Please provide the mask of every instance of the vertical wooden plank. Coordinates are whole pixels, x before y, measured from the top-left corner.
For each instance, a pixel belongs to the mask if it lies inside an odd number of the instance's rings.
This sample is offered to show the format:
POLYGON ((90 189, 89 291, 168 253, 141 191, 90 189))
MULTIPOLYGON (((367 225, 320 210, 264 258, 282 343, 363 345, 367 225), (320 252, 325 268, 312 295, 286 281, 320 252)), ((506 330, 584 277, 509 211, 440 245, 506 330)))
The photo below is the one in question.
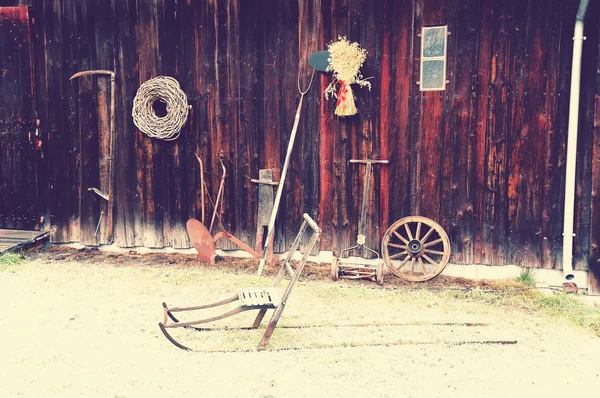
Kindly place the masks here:
POLYGON ((552 11, 548 18, 546 28, 549 33, 545 36, 547 40, 548 55, 547 64, 548 75, 546 80, 544 114, 547 125, 544 131, 546 146, 541 173, 542 187, 541 207, 538 211, 540 218, 541 245, 539 262, 542 268, 554 268, 558 265, 557 253, 562 245, 562 218, 559 211, 562 202, 561 197, 565 187, 561 190, 559 156, 563 135, 558 123, 559 117, 557 112, 559 100, 558 93, 560 85, 560 60, 561 54, 564 50, 561 45, 561 33, 564 28, 563 21, 562 2, 557 1, 553 7, 548 7, 552 11))
MULTIPOLYGON (((378 105, 380 109, 379 125, 377 127, 379 131, 379 150, 381 159, 390 160, 390 152, 392 136, 398 132, 392 130, 392 111, 394 107, 395 98, 393 98, 394 70, 393 62, 395 51, 393 44, 395 33, 393 27, 395 23, 393 8, 393 2, 389 0, 382 2, 381 31, 379 39, 381 40, 381 56, 379 101, 378 105)), ((390 171, 391 163, 380 168, 379 184, 373 185, 379 192, 378 210, 379 216, 379 229, 377 245, 379 249, 382 236, 390 225, 390 191, 392 190, 390 182, 390 171)))
POLYGON ((473 196, 474 230, 474 263, 487 264, 489 257, 487 242, 488 230, 489 226, 486 220, 484 201, 485 194, 487 187, 485 180, 486 172, 485 166, 487 153, 486 145, 487 125, 487 118, 489 107, 490 76, 492 53, 492 32, 490 28, 492 24, 492 16, 490 12, 493 2, 490 0, 482 4, 478 30, 478 48, 476 89, 475 134, 470 143, 470 151, 473 155, 469 168, 473 196))
MULTIPOLYGON (((291 44, 284 42, 283 29, 284 17, 283 19, 284 9, 280 1, 269 0, 264 3, 264 8, 268 12, 262 13, 260 22, 264 29, 263 34, 265 44, 264 71, 265 80, 264 91, 264 116, 265 120, 264 143, 264 166, 260 167, 274 170, 273 178, 276 182, 280 180, 282 163, 281 146, 287 148, 287 142, 283 136, 284 129, 291 129, 290 121, 284 118, 283 111, 284 105, 282 85, 284 63, 283 48, 291 44)), ((274 252, 280 252, 285 250, 284 234, 281 214, 284 214, 285 203, 282 199, 275 227, 274 252)))
POLYGON ((18 201, 13 199, 18 188, 14 181, 16 172, 14 165, 18 159, 15 155, 19 152, 15 150, 15 143, 20 135, 18 126, 13 114, 21 111, 20 103, 16 97, 18 78, 17 66, 15 61, 16 53, 13 42, 15 37, 12 33, 15 22, 15 15, 13 6, 0 9, 0 89, 2 94, 0 98, 0 152, 1 156, 0 161, 1 168, 0 179, 0 199, 4 205, 0 211, 0 225, 4 228, 16 228, 18 201))
MULTIPOLYGON (((164 246, 163 224, 164 220, 164 206, 162 194, 164 187, 161 187, 162 173, 160 166, 162 162, 162 147, 164 143, 156 142, 138 130, 136 136, 137 180, 137 193, 134 204, 142 209, 142 218, 136 224, 136 231, 144 231, 142 236, 137 235, 138 239, 137 244, 147 247, 160 248, 164 246)), ((152 78, 156 77, 160 68, 160 55, 157 14, 158 0, 138 0, 137 53, 139 60, 139 85, 152 78)))
MULTIPOLYGON (((264 59, 264 43, 262 35, 262 28, 259 24, 259 16, 262 12, 259 1, 241 1, 238 6, 240 39, 239 47, 240 67, 239 122, 240 141, 243 145, 240 150, 240 155, 243 159, 236 170, 238 187, 235 192, 235 205, 239 212, 239 224, 235 232, 237 237, 252 247, 257 247, 255 243, 258 207, 257 203, 258 187, 246 177, 257 178, 259 175, 261 150, 264 150, 264 120, 262 116, 264 112, 264 102, 261 97, 263 96, 265 79, 262 63, 264 59)), ((262 248, 263 242, 258 245, 262 248)))
MULTIPOLYGON (((188 173, 192 173, 191 167, 196 164, 195 156, 189 156, 186 146, 189 141, 189 135, 195 134, 191 128, 191 115, 188 111, 188 118, 182 127, 179 138, 174 141, 166 143, 163 148, 163 184, 169 188, 163 191, 163 201, 165 208, 163 231, 165 238, 164 244, 174 248, 189 248, 189 243, 185 224, 190 215, 187 205, 189 192, 185 186, 186 177, 188 173)), ((161 54, 161 74, 175 78, 188 98, 193 98, 194 87, 191 83, 186 72, 190 66, 182 63, 182 46, 187 37, 183 35, 183 25, 182 20, 189 17, 189 11, 186 5, 178 2, 165 1, 159 19, 160 46, 163 50, 161 54)))
MULTIPOLYGON (((355 100, 359 113, 353 116, 335 119, 340 124, 343 138, 348 143, 345 154, 341 152, 342 160, 347 167, 346 172, 347 196, 343 199, 347 204, 344 217, 349 226, 344 247, 353 246, 357 240, 361 210, 364 174, 365 168, 355 164, 349 164, 349 159, 359 159, 365 156, 367 139, 364 138, 373 130, 367 118, 365 119, 362 113, 365 112, 365 105, 362 98, 358 94, 358 88, 355 93, 355 100), (366 127, 363 126, 363 119, 365 121, 366 127)), ((348 0, 348 22, 345 34, 350 42, 358 42, 361 47, 366 48, 362 40, 362 5, 360 0, 348 0)))
POLYGON ((45 27, 45 60, 44 68, 39 70, 44 79, 43 91, 45 95, 45 104, 47 108, 46 118, 41 119, 41 129, 48 131, 47 153, 53 155, 48 157, 48 166, 49 192, 48 196, 51 232, 50 238, 53 243, 63 243, 69 241, 69 209, 71 205, 69 193, 70 183, 65 172, 67 168, 66 131, 66 110, 63 98, 65 94, 63 79, 63 46, 62 39, 63 17, 60 0, 55 0, 51 3, 42 1, 36 4, 36 9, 43 8, 43 16, 39 23, 45 27))
MULTIPOLYGON (((99 114, 101 104, 98 100, 98 95, 99 76, 85 76, 69 82, 73 91, 72 101, 75 102, 76 112, 75 119, 71 125, 73 129, 72 134, 79 137, 79 153, 74 165, 79 168, 77 176, 74 169, 72 183, 79 185, 79 236, 71 238, 86 246, 97 246, 100 242, 96 230, 102 210, 106 216, 106 201, 89 189, 94 188, 106 192, 107 184, 104 188, 100 182, 100 132, 99 127, 102 119, 99 114)), ((95 25, 96 17, 101 18, 103 11, 100 6, 97 10, 93 3, 82 2, 75 8, 71 10, 76 14, 75 24, 72 28, 75 50, 72 61, 73 67, 70 71, 70 75, 80 71, 91 70, 97 68, 97 50, 95 44, 97 38, 103 34, 97 31, 95 25)), ((106 102, 101 113, 106 124, 106 102)))
POLYGON ((3 7, 0 16, 0 30, 2 38, 0 40, 0 89, 2 93, 0 97, 0 146, 2 173, 0 173, 0 195, 3 205, 0 211, 0 226, 9 228, 32 229, 39 225, 38 182, 38 172, 36 144, 36 130, 33 83, 33 71, 28 11, 27 7, 3 7))
POLYGON ((136 0, 123 1, 113 0, 115 35, 114 42, 115 50, 114 66, 116 75, 115 104, 115 151, 114 155, 115 175, 114 193, 115 197, 114 240, 119 247, 132 247, 141 243, 141 211, 140 202, 135 200, 138 185, 137 181, 136 138, 138 133, 133 124, 131 116, 133 100, 139 86, 137 46, 136 42, 137 4, 136 0))
MULTIPOLYGON (((282 168, 284 164, 287 150, 290 141, 292 128, 299 99, 297 80, 299 72, 299 26, 300 28, 298 0, 283 2, 283 15, 281 28, 282 34, 282 69, 281 92, 282 99, 281 118, 281 139, 279 153, 282 168)), ((302 137, 306 132, 301 130, 301 125, 298 128, 288 166, 285 184, 278 215, 283 234, 281 243, 283 252, 294 239, 302 215, 297 211, 302 208, 300 192, 297 188, 301 185, 300 176, 301 164, 300 149, 302 137)), ((305 108, 302 116, 306 117, 305 108)))
POLYGON ((410 194, 409 198, 410 202, 409 215, 421 215, 421 202, 420 198, 422 187, 421 173, 422 145, 422 119, 423 97, 416 82, 420 79, 419 73, 420 69, 420 50, 421 40, 417 36, 421 31, 423 24, 423 0, 415 0, 413 22, 414 26, 413 35, 412 57, 410 94, 414 101, 410 104, 409 133, 407 143, 411 149, 409 153, 409 170, 408 168, 410 194))
MULTIPOLYGON (((221 216, 223 220, 225 229, 234 234, 241 232, 243 202, 238 202, 241 197, 247 197, 251 182, 246 178, 249 174, 249 161, 243 152, 247 146, 246 135, 240 129, 240 89, 241 83, 240 76, 241 72, 240 55, 240 6, 238 0, 232 0, 226 6, 226 31, 222 33, 226 36, 225 54, 227 58, 227 68, 223 87, 224 89, 223 96, 227 98, 226 103, 227 116, 226 120, 225 141, 228 145, 224 146, 229 173, 226 183, 223 199, 223 204, 221 216)), ((225 240, 222 244, 229 244, 228 248, 237 249, 237 246, 225 240)))
MULTIPOLYGON (((231 139, 237 122, 234 118, 232 94, 230 90, 229 82, 232 66, 230 58, 230 33, 231 25, 230 2, 213 1, 215 24, 215 62, 215 85, 216 127, 214 141, 218 146, 218 154, 222 156, 225 166, 229 171, 225 184, 227 193, 223 197, 223 201, 218 211, 226 229, 230 227, 231 218, 223 219, 226 213, 225 206, 225 196, 231 192, 230 185, 234 180, 231 164, 232 157, 232 151, 235 151, 235 146, 231 139)), ((213 156, 213 201, 216 197, 222 174, 222 169, 219 156, 213 156)), ((228 248, 228 241, 219 242, 219 247, 228 248)), ((218 220, 215 220, 215 228, 219 227, 218 220)))
MULTIPOLYGON (((525 104, 531 104, 532 95, 529 84, 539 78, 540 70, 530 71, 536 67, 532 65, 531 52, 533 48, 529 44, 534 35, 531 33, 536 24, 532 27, 532 21, 538 19, 534 10, 530 9, 531 2, 526 3, 517 3, 513 17, 515 26, 511 51, 512 74, 509 78, 512 83, 507 98, 507 103, 510 107, 510 128, 507 132, 507 160, 508 164, 507 177, 507 210, 508 224, 506 232, 506 250, 507 254, 506 263, 511 264, 518 264, 518 257, 526 257, 531 261, 529 254, 532 248, 524 239, 530 239, 525 230, 532 225, 524 221, 527 217, 526 211, 529 186, 526 175, 531 170, 533 162, 528 159, 531 155, 531 136, 535 132, 530 133, 534 128, 531 124, 532 114, 525 104), (525 245, 529 246, 527 252, 523 251, 525 245)), ((542 95, 539 91, 534 95, 542 95)))
MULTIPOLYGON (((560 25, 556 27, 559 31, 557 40, 555 44, 559 48, 555 67, 557 71, 556 80, 556 104, 551 111, 554 115, 553 127, 557 132, 553 143, 554 153, 550 167, 554 167, 554 179, 551 189, 552 203, 551 213, 543 214, 544 219, 549 216, 548 223, 556 224, 554 230, 546 235, 543 230, 543 235, 548 237, 551 253, 551 261, 554 266, 562 265, 563 229, 566 168, 566 151, 569 111, 569 97, 572 61, 573 37, 573 27, 578 5, 562 2, 558 10, 560 14, 560 25)), ((543 262, 543 267, 550 267, 550 264, 543 262)))
MULTIPOLYGON (((114 155, 110 151, 111 142, 114 142, 114 137, 110 138, 110 124, 114 117, 115 109, 111 109, 111 75, 102 75, 97 78, 97 83, 94 88, 97 92, 97 131, 99 186, 102 191, 108 193, 110 184, 113 184, 111 194, 114 200, 115 191, 114 186, 114 178, 115 166, 114 155)), ((114 58, 115 54, 113 50, 115 46, 114 34, 115 30, 114 19, 114 3, 100 0, 94 0, 92 10, 95 44, 95 67, 102 70, 108 70, 114 72, 115 68, 114 58)), ((112 231, 108 230, 109 226, 108 201, 102 199, 99 204, 99 209, 103 214, 97 238, 100 244, 110 244, 114 239, 114 208, 113 213, 112 231)))
MULTIPOLYGON (((300 79, 301 90, 309 90, 305 95, 298 133, 299 177, 300 186, 295 187, 299 194, 300 207, 294 210, 295 216, 297 216, 295 230, 302 222, 302 214, 307 213, 316 218, 319 210, 319 200, 320 182, 319 178, 320 164, 320 136, 319 132, 320 120, 319 108, 320 109, 318 77, 319 72, 315 72, 312 83, 309 87, 313 70, 308 64, 308 59, 312 53, 320 50, 320 34, 321 26, 319 15, 321 0, 298 0, 298 63, 297 72, 300 79)), ((318 252, 319 246, 315 244, 314 255, 318 252)), ((302 244, 308 244, 307 236, 302 244)))
MULTIPOLYGON (((381 159, 381 127, 382 110, 379 105, 383 85, 382 62, 383 44, 384 40, 380 35, 381 31, 380 27, 385 16, 384 2, 362 2, 360 10, 360 23, 361 27, 359 45, 367 51, 367 58, 361 70, 365 77, 373 77, 371 90, 357 86, 353 88, 356 99, 359 121, 357 134, 360 139, 357 150, 359 159, 381 159)), ((382 233, 380 227, 380 206, 382 169, 388 167, 376 165, 372 169, 367 197, 366 222, 365 226, 366 246, 378 252, 382 233)), ((360 166, 355 169, 360 178, 354 200, 357 204, 357 227, 360 223, 362 198, 362 193, 364 188, 366 167, 360 166)), ((371 253, 363 253, 366 257, 371 257, 371 253)))
POLYGON ((447 76, 450 81, 445 101, 447 115, 444 125, 444 147, 449 149, 443 152, 443 180, 451 183, 443 183, 443 197, 441 207, 442 224, 450 238, 452 249, 451 262, 469 264, 474 261, 473 226, 474 219, 473 204, 473 188, 470 183, 473 158, 473 141, 476 135, 474 122, 475 114, 477 63, 477 37, 480 8, 479 1, 459 2, 448 3, 449 14, 447 20, 450 35, 448 39, 448 55, 447 76))
MULTIPOLYGON (((69 228, 68 242, 76 242, 80 241, 82 185, 81 174, 82 161, 81 146, 81 136, 79 122, 79 97, 90 90, 89 82, 84 82, 84 87, 80 89, 80 82, 69 82, 68 77, 82 69, 89 69, 89 60, 81 53, 86 49, 77 41, 80 33, 77 26, 81 24, 78 3, 63 3, 61 10, 63 17, 62 35, 59 39, 65 47, 64 54, 65 66, 64 75, 59 76, 57 84, 65 85, 66 117, 66 143, 67 157, 66 172, 61 177, 67 179, 67 189, 69 196, 68 218, 69 228)), ((86 198, 89 192, 85 191, 86 198)))
MULTIPOLYGON (((335 188, 334 193, 334 227, 337 231, 333 249, 334 255, 339 255, 340 251, 354 244, 356 237, 356 224, 352 218, 356 208, 354 201, 354 193, 352 189, 352 171, 348 162, 352 157, 352 122, 347 118, 334 117, 335 101, 330 99, 326 108, 325 117, 332 118, 333 134, 335 188)), ((346 36, 351 41, 357 41, 357 39, 350 35, 350 26, 352 22, 351 5, 349 0, 333 0, 331 6, 331 37, 329 42, 336 42, 340 36, 346 36)), ((328 76, 328 85, 333 77, 328 76)))
MULTIPOLYGON (((588 270, 591 242, 591 229, 592 177, 594 122, 594 107, 596 91, 594 84, 598 74, 597 62, 600 52, 598 34, 592 33, 583 43, 583 51, 581 70, 581 88, 579 118, 579 126, 577 150, 576 191, 574 229, 575 235, 573 253, 573 267, 577 270, 588 270)), ((597 21, 599 17, 598 4, 592 4, 586 16, 586 27, 595 26, 588 21, 597 21)))
MULTIPOLYGON (((493 265, 504 265, 506 253, 505 241, 506 209, 506 158, 507 132, 509 125, 508 94, 510 90, 511 63, 510 56, 511 34, 514 29, 514 22, 511 17, 515 11, 509 7, 503 7, 503 4, 494 4, 491 10, 493 14, 499 16, 495 23, 492 36, 491 49, 492 53, 489 78, 490 84, 489 92, 490 100, 487 116, 486 143, 486 169, 484 204, 483 240, 486 247, 485 263, 493 265)), ((484 29, 490 28, 485 25, 484 29)))
POLYGON ((417 3, 412 0, 394 1, 393 9, 387 12, 392 14, 394 23, 390 28, 390 32, 394 54, 392 62, 393 67, 392 74, 393 83, 391 97, 385 99, 382 92, 382 101, 390 101, 393 105, 392 112, 390 145, 387 158, 385 153, 386 149, 382 142, 382 157, 390 159, 390 164, 383 168, 383 173, 389 169, 389 225, 385 226, 386 230, 393 222, 401 218, 412 214, 411 199, 411 174, 413 162, 414 146, 411 141, 413 115, 417 112, 420 105, 416 75, 413 68, 415 49, 420 44, 416 39, 417 29, 415 20, 417 3), (404 29, 395 29, 395 26, 402 26, 404 29))
MULTIPOLYGON (((414 182, 418 193, 419 209, 419 214, 440 222, 441 174, 441 156, 443 127, 443 91, 421 91, 422 110, 420 123, 422 127, 419 132, 420 138, 417 167, 419 166, 418 177, 414 182)), ((445 24, 443 0, 423 1, 422 26, 435 26, 445 24)))
MULTIPOLYGON (((592 163, 591 167, 592 179, 591 202, 591 224, 589 262, 588 293, 596 295, 600 294, 600 75, 596 75, 595 82, 595 86, 596 90, 594 100, 593 113, 592 148, 592 163)), ((589 34, 600 38, 600 30, 597 26, 595 29, 591 29, 589 34)), ((596 66, 600 71, 600 57, 596 56, 596 66)), ((596 14, 591 15, 598 15, 598 8, 596 8, 596 14)))
MULTIPOLYGON (((330 81, 330 77, 328 73, 316 73, 314 83, 315 85, 314 90, 318 91, 320 120, 319 124, 320 136, 320 143, 319 147, 320 159, 319 177, 320 177, 319 195, 320 199, 319 206, 319 217, 318 222, 323 232, 320 237, 320 244, 321 250, 332 250, 336 239, 336 232, 334 216, 334 191, 336 187, 334 183, 334 142, 332 120, 329 116, 328 111, 328 101, 325 100, 323 93, 330 81)), ((319 19, 318 23, 321 28, 319 38, 319 50, 325 49, 328 42, 330 41, 332 25, 332 0, 321 0, 321 9, 318 11, 319 19)))
MULTIPOLYGON (((190 144, 190 152, 188 156, 192 158, 196 166, 188 171, 197 179, 192 180, 194 200, 192 200, 194 213, 197 219, 201 219, 201 207, 204 202, 206 218, 205 223, 209 223, 212 214, 207 194, 202 199, 200 187, 199 165, 195 158, 197 153, 203 162, 205 172, 211 170, 212 156, 218 156, 218 152, 213 148, 218 148, 218 143, 214 143, 211 138, 213 130, 215 106, 213 101, 214 91, 215 58, 214 23, 214 17, 207 3, 189 2, 187 7, 191 7, 192 20, 191 24, 193 40, 184 41, 184 53, 185 65, 193 65, 191 78, 193 83, 195 99, 191 102, 192 108, 189 116, 192 123, 192 130, 197 134, 190 144)), ((209 194, 216 190, 209 190, 213 184, 209 174, 204 173, 204 180, 209 194)), ((185 31, 190 25, 182 21, 185 31)))

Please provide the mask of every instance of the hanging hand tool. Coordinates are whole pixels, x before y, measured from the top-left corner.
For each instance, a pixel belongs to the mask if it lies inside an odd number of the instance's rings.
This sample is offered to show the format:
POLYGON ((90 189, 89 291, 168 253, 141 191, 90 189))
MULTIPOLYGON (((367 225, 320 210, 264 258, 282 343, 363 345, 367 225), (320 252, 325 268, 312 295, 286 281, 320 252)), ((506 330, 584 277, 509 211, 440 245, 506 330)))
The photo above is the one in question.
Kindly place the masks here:
POLYGON ((115 73, 108 70, 91 70, 78 72, 71 76, 70 80, 80 77, 90 75, 106 75, 110 76, 111 82, 111 92, 110 107, 111 117, 109 123, 108 152, 107 161, 107 175, 108 173, 107 191, 103 192, 97 188, 89 188, 88 190, 92 191, 108 201, 107 218, 106 216, 107 222, 106 228, 107 234, 107 244, 111 244, 114 239, 113 233, 114 215, 114 196, 113 192, 114 178, 114 151, 115 139, 114 135, 115 115, 115 73))

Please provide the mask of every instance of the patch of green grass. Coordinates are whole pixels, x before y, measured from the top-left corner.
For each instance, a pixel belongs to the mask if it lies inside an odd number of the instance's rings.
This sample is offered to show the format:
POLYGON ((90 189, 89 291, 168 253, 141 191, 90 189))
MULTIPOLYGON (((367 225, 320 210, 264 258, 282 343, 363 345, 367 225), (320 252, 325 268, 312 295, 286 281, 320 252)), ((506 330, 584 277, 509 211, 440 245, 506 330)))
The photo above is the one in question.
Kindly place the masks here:
POLYGON ((529 311, 540 312, 552 317, 564 319, 586 329, 593 331, 598 336, 600 336, 600 310, 581 302, 571 295, 563 293, 556 293, 550 296, 533 289, 522 290, 518 289, 509 289, 502 291, 496 291, 492 292, 475 289, 469 292, 459 291, 453 291, 449 290, 442 293, 442 295, 448 298, 460 299, 469 301, 480 302, 496 306, 504 306, 523 309, 529 311))
POLYGON ((563 293, 559 293, 551 296, 542 296, 537 301, 541 309, 546 313, 550 315, 566 319, 580 326, 594 331, 600 337, 600 310, 582 303, 570 295, 563 293))
POLYGON ((535 287, 535 280, 534 276, 535 272, 535 269, 531 268, 526 268, 526 269, 522 271, 520 275, 516 278, 517 282, 519 282, 525 286, 531 288, 535 287))
POLYGON ((0 270, 8 268, 10 266, 16 265, 20 264, 24 262, 24 258, 21 255, 12 253, 5 253, 1 255, 0 256, 0 270))

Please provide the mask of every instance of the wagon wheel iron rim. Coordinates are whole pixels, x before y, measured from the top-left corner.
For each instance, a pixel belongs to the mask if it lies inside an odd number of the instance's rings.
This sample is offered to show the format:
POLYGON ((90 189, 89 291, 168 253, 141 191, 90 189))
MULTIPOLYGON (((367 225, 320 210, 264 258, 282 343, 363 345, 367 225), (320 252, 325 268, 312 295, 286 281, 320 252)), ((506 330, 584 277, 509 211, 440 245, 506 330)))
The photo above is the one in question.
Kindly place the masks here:
POLYGON ((450 241, 444 229, 436 222, 425 217, 417 216, 409 216, 401 219, 392 224, 386 232, 382 240, 382 254, 384 263, 391 273, 404 280, 417 282, 429 280, 440 274, 447 265, 450 255, 450 241))

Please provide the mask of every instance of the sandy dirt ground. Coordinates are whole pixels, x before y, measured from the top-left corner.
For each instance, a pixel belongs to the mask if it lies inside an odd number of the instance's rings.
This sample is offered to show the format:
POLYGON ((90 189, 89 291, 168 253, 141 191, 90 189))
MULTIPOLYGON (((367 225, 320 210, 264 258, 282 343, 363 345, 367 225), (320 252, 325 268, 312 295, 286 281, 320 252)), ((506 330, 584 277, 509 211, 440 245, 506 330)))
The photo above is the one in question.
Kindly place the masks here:
MULTIPOLYGON (((176 397, 442 397, 595 396, 600 390, 600 339, 568 323, 524 310, 495 306, 469 299, 449 299, 429 290, 411 291, 386 280, 387 289, 359 283, 331 283, 320 279, 316 264, 296 286, 267 351, 253 351, 265 330, 245 331, 184 332, 177 335, 200 351, 187 352, 176 349, 162 335, 156 324, 163 318, 160 304, 164 299, 170 305, 191 305, 210 301, 247 283, 266 284, 270 277, 256 277, 245 271, 249 264, 209 269, 199 266, 195 258, 149 257, 135 255, 97 255, 92 251, 55 251, 31 257, 26 264, 0 268, 0 298, 3 327, 0 349, 3 358, 0 379, 2 397, 176 397), (454 344, 454 342, 516 341, 516 345, 454 344), (488 326, 463 326, 462 322, 480 322, 488 326), (347 325, 367 323, 373 327, 343 327, 347 325), (224 348, 234 352, 205 352, 224 348), (297 329, 285 326, 318 326, 297 329)), ((253 317, 242 317, 231 325, 247 325, 253 317)), ((444 281, 444 286, 469 282, 444 281)))

